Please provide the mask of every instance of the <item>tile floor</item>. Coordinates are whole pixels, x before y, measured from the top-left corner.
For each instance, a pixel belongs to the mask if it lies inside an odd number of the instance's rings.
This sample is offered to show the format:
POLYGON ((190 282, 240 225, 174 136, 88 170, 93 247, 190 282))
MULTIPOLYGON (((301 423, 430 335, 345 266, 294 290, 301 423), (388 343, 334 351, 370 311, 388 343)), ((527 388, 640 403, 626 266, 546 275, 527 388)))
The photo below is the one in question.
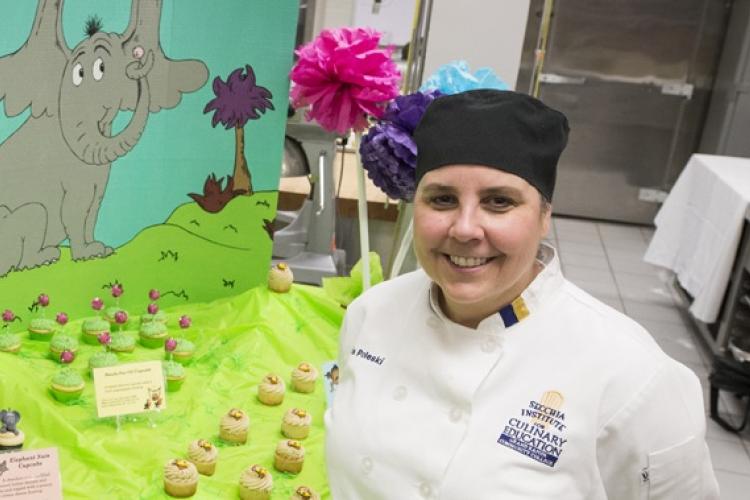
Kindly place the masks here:
MULTIPOLYGON (((672 289, 670 272, 643 262, 642 258, 653 233, 652 228, 560 217, 553 217, 553 231, 548 238, 558 250, 564 273, 568 279, 593 295, 636 320, 648 329, 665 352, 695 371, 704 386, 704 398, 708 415, 708 385, 707 378, 710 368, 705 346, 687 317, 685 309, 672 289)), ((720 484, 722 500, 747 500, 750 496, 750 429, 746 428, 740 436, 725 431, 708 418, 707 439, 717 477, 720 484)), ((722 394, 720 411, 739 424, 742 408, 733 396, 722 394)))

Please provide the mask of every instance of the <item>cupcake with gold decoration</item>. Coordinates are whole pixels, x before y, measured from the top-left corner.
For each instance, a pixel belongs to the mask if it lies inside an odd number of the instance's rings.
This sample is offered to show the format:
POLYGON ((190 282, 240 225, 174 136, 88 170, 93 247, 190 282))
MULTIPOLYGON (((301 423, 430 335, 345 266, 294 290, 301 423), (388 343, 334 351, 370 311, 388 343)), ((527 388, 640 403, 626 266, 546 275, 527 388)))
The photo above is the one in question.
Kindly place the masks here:
POLYGON ((240 496, 241 500, 266 500, 270 499, 273 486, 273 480, 271 474, 265 467, 255 464, 244 470, 239 480, 240 496))
POLYGON ((290 500, 320 500, 320 495, 311 488, 307 486, 299 486, 290 498, 290 500))
POLYGON ((232 408, 227 414, 222 417, 220 424, 220 431, 219 435, 221 439, 229 443, 244 444, 247 440, 250 423, 248 415, 240 409, 232 408))
POLYGON ((283 418, 281 426, 281 430, 284 435, 285 436, 291 439, 305 439, 309 434, 312 417, 306 410, 299 408, 292 408, 286 412, 283 418))
POLYGON ((174 459, 167 462, 164 467, 164 489, 167 494, 174 497, 188 497, 192 496, 196 493, 198 485, 199 475, 195 465, 188 461, 183 459, 174 459))
POLYGON ((199 473, 208 476, 214 475, 218 454, 218 449, 210 442, 204 439, 200 439, 190 443, 188 450, 188 460, 194 464, 199 473))
POLYGON ((318 372, 316 368, 307 362, 301 362, 292 372, 291 378, 292 380, 292 386, 295 391, 303 393, 310 393, 314 392, 316 380, 318 376, 318 372))
POLYGON ((285 293, 289 291, 293 283, 293 273, 287 264, 281 262, 271 268, 268 275, 268 285, 271 290, 278 293, 285 293))
POLYGON ((285 393, 285 385, 283 380, 275 374, 267 374, 258 386, 258 398, 260 402, 267 405, 274 406, 281 404, 283 401, 285 393))
POLYGON ((278 443, 275 452, 274 461, 274 465, 277 470, 294 474, 301 472, 304 462, 305 452, 304 448, 300 442, 296 440, 283 440, 278 443))

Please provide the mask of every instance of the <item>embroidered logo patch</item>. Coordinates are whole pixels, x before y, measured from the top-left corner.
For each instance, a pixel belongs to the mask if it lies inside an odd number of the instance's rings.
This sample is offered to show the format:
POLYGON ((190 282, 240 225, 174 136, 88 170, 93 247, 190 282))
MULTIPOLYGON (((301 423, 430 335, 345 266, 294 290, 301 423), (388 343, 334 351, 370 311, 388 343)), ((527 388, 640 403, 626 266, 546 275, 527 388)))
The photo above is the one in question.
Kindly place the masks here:
POLYGON ((351 348, 351 355, 359 357, 365 359, 374 363, 378 365, 382 365, 385 361, 385 357, 374 354, 360 348, 351 348))
POLYGON ((511 417, 496 442, 550 467, 554 467, 563 451, 563 446, 568 440, 562 437, 566 428, 565 421, 565 415, 561 410, 564 400, 562 394, 556 391, 547 391, 542 396, 540 401, 530 401, 527 408, 522 408, 519 417, 511 417))

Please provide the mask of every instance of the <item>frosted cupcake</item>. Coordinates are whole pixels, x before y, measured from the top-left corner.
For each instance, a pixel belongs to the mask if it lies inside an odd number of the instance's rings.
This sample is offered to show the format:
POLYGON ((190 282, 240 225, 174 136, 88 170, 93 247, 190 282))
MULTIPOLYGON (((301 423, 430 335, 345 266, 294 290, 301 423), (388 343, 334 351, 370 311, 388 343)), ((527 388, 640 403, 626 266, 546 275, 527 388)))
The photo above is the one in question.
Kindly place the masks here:
POLYGON ((13 353, 19 352, 22 344, 20 336, 16 334, 7 332, 5 333, 0 332, 0 352, 13 353))
POLYGON ((166 379, 168 392, 175 392, 180 389, 186 377, 185 371, 182 365, 173 361, 165 361, 163 364, 163 369, 166 379))
POLYGON ((164 467, 164 489, 167 494, 174 497, 189 497, 194 495, 197 490, 199 477, 197 469, 191 462, 181 459, 173 459, 166 463, 164 467))
POLYGON ((285 293, 289 291, 293 283, 293 274, 289 266, 284 263, 280 263, 271 268, 268 275, 268 286, 272 291, 280 293, 285 293))
POLYGON ((139 332, 140 338, 140 342, 144 347, 151 348, 163 348, 168 335, 167 327, 163 323, 155 322, 151 322, 149 323, 143 323, 140 328, 139 332))
POLYGON ((63 351, 69 351, 75 354, 79 348, 79 343, 77 339, 69 335, 61 333, 57 333, 52 338, 49 345, 50 356, 58 362, 63 351))
POLYGON ((129 353, 134 351, 135 347, 135 340, 132 336, 122 332, 116 332, 111 334, 111 339, 109 347, 113 352, 129 353))
POLYGON ((316 382, 318 375, 317 369, 310 364, 305 362, 298 365, 292 372, 292 386, 295 391, 303 393, 310 393, 314 392, 316 382))
POLYGON ((28 330, 30 334, 30 338, 34 340, 50 340, 54 333, 56 326, 55 320, 42 318, 36 318, 31 321, 28 330))
POLYGON ((280 379, 276 374, 267 374, 258 386, 258 399, 264 404, 272 406, 278 405, 282 403, 285 395, 285 385, 282 379, 280 379))
POLYGON ((114 366, 118 364, 118 358, 116 354, 112 352, 97 352, 89 358, 89 366, 92 377, 93 375, 93 369, 114 366))
POLYGON ((83 379, 77 371, 67 367, 60 370, 53 378, 50 386, 50 390, 54 398, 61 402, 68 402, 78 399, 81 395, 85 386, 83 379))
POLYGON ((153 314, 148 313, 141 315, 141 323, 159 322, 160 323, 167 324, 167 315, 163 311, 159 310, 153 314))
POLYGON ((200 439, 190 443, 188 450, 188 460, 194 464, 200 474, 210 476, 214 474, 218 455, 218 449, 210 442, 206 440, 200 439))
POLYGON ((176 346, 172 354, 174 360, 182 364, 186 364, 192 358, 195 351, 195 345, 190 341, 186 339, 176 339, 176 346))
POLYGON ((82 342, 93 345, 98 345, 98 336, 103 333, 110 333, 110 323, 102 318, 89 318, 84 321, 82 325, 82 342))
POLYGON ((266 500, 270 499, 273 486, 273 480, 269 471, 265 468, 257 464, 251 466, 244 470, 240 478, 239 484, 240 488, 240 498, 243 500, 266 500))
POLYGON ((320 500, 319 494, 312 489, 306 486, 299 486, 290 498, 290 500, 320 500))
POLYGON ((246 413, 241 410, 234 408, 222 417, 220 424, 220 431, 219 435, 221 439, 230 443, 242 444, 246 443, 250 424, 249 418, 246 413))
POLYGON ((276 448, 274 460, 274 466, 278 471, 287 472, 295 474, 299 473, 303 468, 305 452, 304 448, 300 442, 295 440, 283 440, 278 443, 276 448))
POLYGON ((309 434, 312 417, 306 410, 298 408, 292 408, 286 412, 282 420, 281 429, 283 435, 291 439, 305 439, 309 434))

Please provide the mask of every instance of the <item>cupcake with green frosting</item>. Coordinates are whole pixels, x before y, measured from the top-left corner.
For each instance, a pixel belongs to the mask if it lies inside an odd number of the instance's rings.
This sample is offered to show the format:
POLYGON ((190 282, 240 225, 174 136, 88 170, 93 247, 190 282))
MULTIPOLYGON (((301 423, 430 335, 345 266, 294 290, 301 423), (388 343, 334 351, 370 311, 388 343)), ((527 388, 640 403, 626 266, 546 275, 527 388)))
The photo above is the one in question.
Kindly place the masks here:
POLYGON ((195 344, 190 341, 186 339, 176 339, 176 346, 172 353, 173 359, 181 364, 185 364, 192 358, 195 351, 195 344))
MULTIPOLYGON (((104 315, 104 319, 112 325, 116 324, 116 320, 115 317, 117 312, 123 311, 129 319, 129 313, 124 309, 120 307, 116 306, 111 306, 106 309, 104 315)), ((125 324, 128 322, 126 320, 125 324)))
POLYGON ((83 379, 78 372, 68 367, 60 370, 53 378, 50 386, 50 390, 55 399, 61 402, 68 402, 78 399, 81 395, 85 386, 83 379))
POLYGON ((21 340, 19 335, 13 333, 0 331, 0 352, 15 353, 19 352, 21 345, 21 340))
POLYGON ((30 338, 34 340, 42 340, 46 341, 51 339, 56 329, 56 325, 55 320, 43 318, 36 318, 31 320, 28 330, 30 334, 30 338))
POLYGON ((159 310, 153 314, 147 313, 141 316, 141 322, 146 323, 157 322, 165 324, 167 323, 167 315, 163 311, 159 310))
POLYGON ((116 332, 111 335, 111 341, 109 347, 111 351, 118 352, 124 352, 128 353, 133 351, 135 347, 135 339, 130 335, 126 333, 122 332, 116 332))
POLYGON ((89 367, 93 377, 93 370, 96 368, 108 367, 118 365, 118 358, 116 354, 112 352, 98 352, 92 356, 89 360, 89 367))
POLYGON ((98 318, 89 318, 84 321, 82 327, 82 338, 83 342, 93 345, 98 345, 98 336, 103 333, 110 333, 110 323, 104 319, 96 317, 98 318))
POLYGON ((75 354, 78 350, 79 346, 78 340, 74 337, 70 335, 62 333, 57 333, 52 338, 49 346, 50 356, 55 360, 60 360, 60 356, 63 351, 69 351, 75 354))
POLYGON ((173 361, 165 361, 163 364, 163 369, 167 383, 167 392, 174 392, 180 389, 186 377, 185 370, 181 364, 173 361))
POLYGON ((151 348, 163 348, 168 335, 167 327, 163 323, 155 322, 150 322, 148 323, 143 323, 139 329, 140 342, 144 347, 151 348))

